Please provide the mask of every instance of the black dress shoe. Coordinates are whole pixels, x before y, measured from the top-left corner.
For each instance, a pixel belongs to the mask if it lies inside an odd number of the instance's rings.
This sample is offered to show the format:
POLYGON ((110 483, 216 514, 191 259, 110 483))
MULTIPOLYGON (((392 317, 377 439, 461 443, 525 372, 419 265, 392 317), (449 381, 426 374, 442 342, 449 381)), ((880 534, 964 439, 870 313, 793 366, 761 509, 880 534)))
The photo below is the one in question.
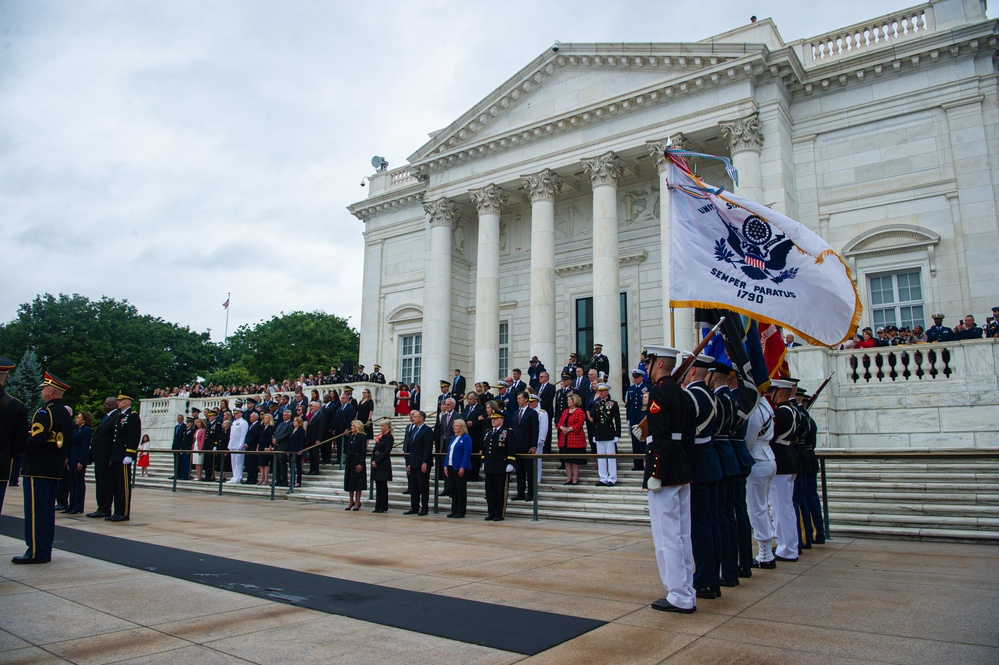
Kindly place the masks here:
POLYGON ((801 549, 807 550, 812 549, 812 544, 808 543, 805 544, 800 546, 800 550, 801 549))
POLYGON ((127 516, 121 515, 114 515, 109 518, 105 518, 113 522, 129 521, 131 519, 127 516))
POLYGON ((108 513, 99 510, 88 514, 87 513, 86 517, 91 518, 104 518, 109 517, 108 513))
POLYGON ((735 587, 739 585, 738 578, 733 578, 729 579, 723 578, 719 580, 720 586, 731 587, 735 587))
POLYGON ((421 510, 420 512, 419 510, 418 516, 425 516, 429 514, 428 511, 429 510, 421 510))
POLYGON ((691 608, 682 608, 672 605, 665 597, 652 603, 651 607, 656 610, 667 612, 673 612, 686 614, 690 614, 696 612, 696 606, 691 608))
POLYGON ((815 539, 813 542, 813 544, 817 545, 821 545, 825 544, 825 540, 824 538, 822 539, 815 539))
POLYGON ((492 519, 494 520, 492 521, 504 521, 504 517, 496 517, 492 519))
POLYGON ((65 510, 69 507, 68 506, 64 504, 56 504, 54 508, 55 508, 56 511, 61 511, 65 510))
POLYGON ((451 494, 447 492, 443 492, 438 496, 445 497, 450 497, 451 495, 451 494))
POLYGON ((516 501, 523 501, 525 500, 525 496, 523 495, 517 495, 511 500, 516 501))
POLYGON ((752 578, 752 570, 748 568, 739 569, 737 575, 741 578, 752 578))
POLYGON ((595 486, 601 487, 605 487, 609 485, 608 484, 602 481, 599 481, 595 483, 595 486))
POLYGON ((484 519, 484 521, 494 521, 495 518, 492 516, 486 516, 484 519))
POLYGON ((532 495, 527 495, 529 496, 525 496, 524 500, 527 501, 532 501, 534 500, 534 496, 532 495))
POLYGON ((799 559, 797 557, 793 558, 787 558, 776 555, 775 554, 774 558, 776 561, 787 562, 795 562, 799 559))
POLYGON ((465 514, 458 514, 453 517, 456 519, 460 519, 465 518, 465 514))
POLYGON ((716 599, 719 597, 714 590, 710 589, 700 589, 696 591, 696 597, 700 599, 716 599))
POLYGON ((409 495, 412 493, 408 490, 404 491, 401 493, 405 495, 409 495))
POLYGON ((11 559, 12 563, 17 564, 42 564, 50 562, 50 558, 36 558, 24 556, 16 556, 11 559))
POLYGON ((445 516, 448 518, 453 518, 457 516, 453 513, 450 513, 445 516))
POLYGON ((756 559, 754 559, 751 564, 751 568, 770 569, 776 569, 776 562, 773 560, 762 562, 756 559))
POLYGON ((405 515, 419 514, 417 510, 408 510, 403 513, 405 515))

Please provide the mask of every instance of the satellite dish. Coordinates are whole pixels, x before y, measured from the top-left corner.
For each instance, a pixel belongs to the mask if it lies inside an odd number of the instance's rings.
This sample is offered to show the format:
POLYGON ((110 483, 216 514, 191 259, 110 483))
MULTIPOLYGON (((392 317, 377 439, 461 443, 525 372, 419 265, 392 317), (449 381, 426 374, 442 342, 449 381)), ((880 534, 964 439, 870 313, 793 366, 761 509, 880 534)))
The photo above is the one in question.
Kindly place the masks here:
POLYGON ((371 165, 379 172, 383 172, 387 170, 388 166, 388 161, 384 157, 375 155, 371 160, 371 165))

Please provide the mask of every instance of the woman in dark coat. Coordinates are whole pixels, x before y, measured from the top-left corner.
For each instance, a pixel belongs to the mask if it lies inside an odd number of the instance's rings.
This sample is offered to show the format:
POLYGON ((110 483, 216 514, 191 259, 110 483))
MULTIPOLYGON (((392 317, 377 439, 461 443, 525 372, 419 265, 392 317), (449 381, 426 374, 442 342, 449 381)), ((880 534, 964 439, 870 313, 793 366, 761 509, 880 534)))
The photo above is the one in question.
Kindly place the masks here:
POLYGON ((373 438, 373 413, 374 403, 370 391, 366 388, 362 390, 362 397, 357 406, 356 413, 356 419, 361 421, 364 425, 364 430, 368 438, 373 438))
POLYGON ((385 513, 388 509, 388 482, 393 480, 390 454, 394 444, 391 421, 387 418, 380 421, 380 433, 375 438, 371 461, 372 475, 375 485, 375 506, 374 513, 385 513))
POLYGON ((364 423, 358 419, 351 422, 351 434, 344 447, 344 491, 349 492, 350 502, 345 510, 360 510, 361 493, 367 486, 366 469, 367 443, 368 438, 364 430, 364 423))
POLYGON ((92 415, 88 412, 79 412, 75 419, 77 427, 73 434, 68 460, 70 485, 70 497, 68 506, 64 512, 70 514, 83 514, 86 489, 85 479, 86 469, 90 459, 90 449, 92 434, 92 415))

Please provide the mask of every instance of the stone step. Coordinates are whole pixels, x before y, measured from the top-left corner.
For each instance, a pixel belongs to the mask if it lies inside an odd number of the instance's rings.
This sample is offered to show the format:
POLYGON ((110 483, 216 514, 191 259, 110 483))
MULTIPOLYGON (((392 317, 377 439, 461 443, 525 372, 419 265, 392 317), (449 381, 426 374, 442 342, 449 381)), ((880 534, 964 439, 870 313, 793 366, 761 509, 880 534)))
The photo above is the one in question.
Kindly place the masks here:
POLYGON ((831 490, 827 492, 830 503, 846 503, 856 501, 921 502, 946 502, 951 505, 999 505, 999 494, 986 492, 986 493, 963 492, 963 493, 887 491, 876 490, 868 492, 851 492, 831 490))
POLYGON ((843 537, 895 538, 907 540, 916 540, 977 543, 994 543, 999 544, 999 531, 983 531, 955 528, 928 528, 896 527, 879 525, 875 526, 863 524, 842 523, 832 525, 831 534, 833 538, 843 537))
POLYGON ((912 491, 950 493, 967 493, 992 494, 999 493, 999 483, 951 482, 926 483, 920 482, 891 482, 873 483, 868 481, 856 482, 849 480, 837 480, 829 479, 826 486, 830 489, 834 487, 840 491, 847 491, 862 494, 866 492, 883 491, 912 491))
MULTIPOLYGON (((894 515, 931 515, 968 517, 999 518, 999 504, 990 505, 945 504, 939 503, 912 503, 894 502, 890 504, 894 515)), ((829 505, 830 511, 842 514, 870 513, 885 512, 886 503, 873 501, 835 501, 830 497, 829 505)))
POLYGON ((967 516, 913 515, 855 512, 833 512, 831 507, 830 512, 830 524, 839 524, 843 523, 858 524, 882 525, 894 527, 949 528, 958 528, 970 530, 999 530, 999 518, 967 516))

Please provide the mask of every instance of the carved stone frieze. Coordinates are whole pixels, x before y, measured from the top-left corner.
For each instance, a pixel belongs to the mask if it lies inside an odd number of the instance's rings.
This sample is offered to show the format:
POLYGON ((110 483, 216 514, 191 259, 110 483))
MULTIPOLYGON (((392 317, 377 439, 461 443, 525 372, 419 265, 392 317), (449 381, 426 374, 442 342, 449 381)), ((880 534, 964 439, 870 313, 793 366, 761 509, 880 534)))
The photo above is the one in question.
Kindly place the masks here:
POLYGON ((730 122, 720 122, 719 126, 723 133, 728 139, 731 153, 735 153, 750 150, 759 152, 762 148, 764 138, 761 131, 759 114, 755 113, 745 118, 741 118, 730 122))
POLYGON ((428 215, 431 226, 442 226, 451 227, 460 219, 461 205, 443 196, 442 198, 429 202, 424 203, 424 211, 428 215))
POLYGON ((479 215, 491 213, 494 214, 499 214, 503 205, 505 205, 509 199, 509 195, 495 184, 490 184, 483 188, 479 189, 470 190, 470 196, 472 201, 476 206, 479 215))
POLYGON ((550 169, 545 169, 537 173, 522 178, 526 188, 531 197, 532 201, 546 200, 553 201, 561 189, 564 183, 563 179, 557 174, 550 169))
POLYGON ((613 152, 609 152, 591 159, 585 159, 581 160, 585 171, 589 173, 591 178, 591 182, 593 186, 604 185, 615 185, 623 174, 623 167, 620 158, 613 152))

